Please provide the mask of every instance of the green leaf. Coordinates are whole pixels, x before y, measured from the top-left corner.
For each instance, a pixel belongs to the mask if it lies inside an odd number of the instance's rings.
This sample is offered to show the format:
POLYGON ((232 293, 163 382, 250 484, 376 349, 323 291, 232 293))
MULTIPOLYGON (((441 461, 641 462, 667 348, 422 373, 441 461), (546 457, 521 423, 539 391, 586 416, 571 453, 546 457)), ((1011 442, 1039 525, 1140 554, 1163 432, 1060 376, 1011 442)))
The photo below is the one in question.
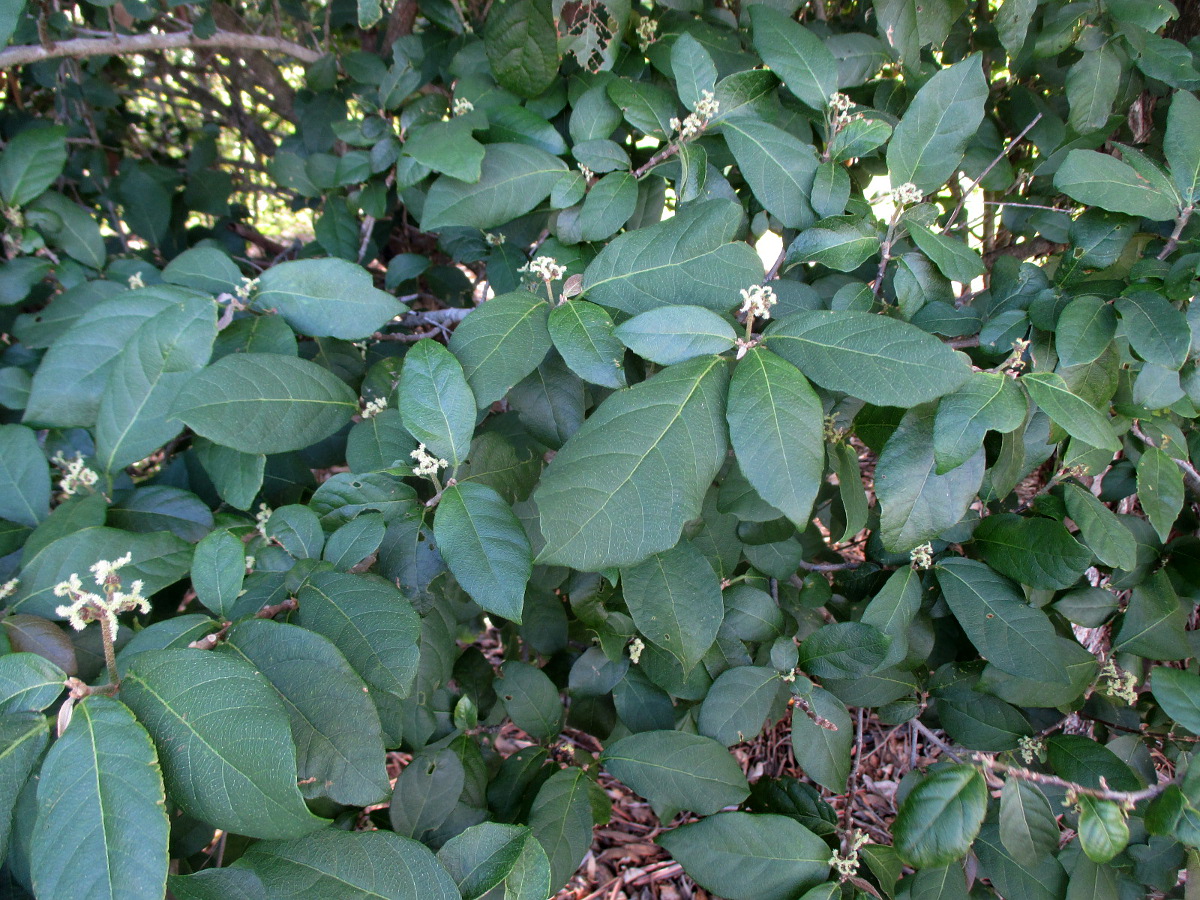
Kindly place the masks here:
POLYGON ((1054 175, 1054 184, 1057 189, 1083 204, 1163 222, 1174 219, 1178 211, 1177 199, 1158 190, 1150 181, 1140 176, 1132 166, 1111 156, 1091 150, 1072 149, 1054 175))
POLYGON ((540 513, 540 529, 547 542, 537 561, 591 571, 635 563, 676 545, 685 523, 699 515, 704 495, 728 452, 724 412, 728 365, 717 357, 706 357, 669 367, 646 381, 606 398, 557 454, 544 473, 533 498, 540 513))
POLYGON ((1099 864, 1107 863, 1128 846, 1130 834, 1125 815, 1115 802, 1099 799, 1082 793, 1079 797, 1080 809, 1078 831, 1081 846, 1088 858, 1099 864))
POLYGON ((522 662, 508 661, 502 666, 502 680, 497 683, 497 691, 509 716, 517 726, 534 738, 540 740, 548 740, 557 736, 562 729, 564 709, 558 690, 548 676, 540 669, 522 662))
POLYGON ((561 304, 550 311, 548 323, 549 332, 554 345, 568 367, 583 380, 597 385, 616 389, 627 386, 623 364, 625 348, 615 335, 612 319, 602 306, 577 298, 561 304))
POLYGON ((1096 360, 1109 345, 1116 331, 1117 318, 1112 305, 1098 297, 1082 296, 1069 301, 1060 314, 1055 329, 1055 348, 1058 354, 1060 365, 1066 367, 1084 364, 1096 360))
POLYGON ((115 560, 127 552, 132 556, 131 563, 122 568, 121 575, 127 584, 136 579, 144 581, 143 594, 148 597, 179 580, 187 573, 192 555, 192 545, 167 532, 140 534, 109 527, 95 526, 75 531, 54 541, 24 561, 16 594, 10 602, 10 611, 61 619, 54 611, 63 601, 53 593, 54 586, 76 573, 86 577, 88 568, 96 559, 115 560))
POLYGON ((389 808, 389 818, 393 829, 404 836, 418 839, 425 838, 437 831, 457 808, 464 790, 466 775, 462 760, 454 749, 447 748, 434 753, 431 749, 416 756, 401 770, 389 808))
POLYGON ((92 695, 74 707, 69 726, 50 751, 42 766, 38 790, 39 812, 32 839, 31 872, 37 895, 52 900, 84 897, 117 900, 132 897, 154 897, 165 893, 168 861, 168 823, 162 775, 150 737, 124 705, 113 699, 92 695))
POLYGON ((204 471, 212 481, 221 499, 237 509, 248 510, 263 484, 266 458, 264 454, 247 454, 225 447, 202 438, 197 438, 193 443, 193 450, 204 471))
POLYGON ((694 111, 704 91, 714 91, 717 78, 717 68, 707 49, 691 33, 683 32, 675 41, 671 48, 671 73, 674 77, 679 96, 685 107, 694 111))
POLYGON ((1121 58, 1113 45, 1102 43, 1098 48, 1084 52, 1081 59, 1069 67, 1066 75, 1065 90, 1069 106, 1068 124, 1078 135, 1103 129, 1112 113, 1114 103, 1121 86, 1121 58))
POLYGON ((525 530, 507 502, 494 490, 481 483, 468 481, 446 488, 439 502, 434 522, 434 534, 438 548, 451 572, 462 587, 484 609, 517 623, 521 622, 525 589, 532 570, 532 550, 525 530))
POLYGON ((1180 90, 1173 93, 1163 143, 1163 150, 1174 181, 1186 204, 1200 201, 1200 148, 1195 140, 1195 135, 1200 132, 1200 101, 1190 91, 1180 90))
POLYGON ((478 900, 495 888, 503 887, 503 900, 545 900, 553 891, 549 861, 544 850, 528 827, 487 822, 470 827, 447 842, 438 852, 438 859, 454 880, 464 900, 478 900))
POLYGON ((1034 867, 1043 857, 1055 855, 1058 849, 1060 834, 1058 823, 1044 794, 1036 785, 1017 777, 1009 777, 1005 782, 1001 795, 999 819, 999 837, 1005 848, 1019 863, 1034 867))
POLYGON ((245 544, 227 530, 217 530, 210 533, 197 544, 193 559, 191 575, 193 587, 200 602, 219 616, 226 619, 230 616, 241 592, 246 572, 245 544))
POLYGON ((249 454, 272 454, 304 449, 338 431, 358 409, 357 398, 345 383, 316 363, 286 355, 263 353, 243 353, 227 356, 195 374, 181 390, 170 414, 215 443, 249 454))
POLYGON ((844 392, 877 406, 912 407, 956 390, 970 377, 971 371, 962 356, 931 335, 908 323, 863 312, 818 310, 797 312, 783 319, 769 330, 764 341, 768 347, 799 368, 808 378, 826 389, 844 392))
POLYGON ((1032 399, 1053 421, 1073 437, 1090 446, 1115 451, 1120 449, 1121 445, 1108 418, 1088 402, 1072 392, 1061 376, 1055 373, 1030 373, 1020 378, 1020 383, 1027 388, 1032 399))
POLYGON ((943 475, 965 463, 982 447, 984 438, 989 430, 1004 433, 1012 432, 1023 423, 1027 412, 1026 400, 1012 379, 1001 373, 973 372, 964 386, 940 399, 934 426, 935 475, 943 475))
POLYGON ((403 154, 435 171, 467 183, 477 183, 482 175, 482 164, 485 157, 485 146, 472 136, 476 126, 471 115, 443 121, 434 121, 412 126, 403 145, 403 154))
POLYGON ((4 519, 34 528, 48 516, 51 489, 49 468, 34 431, 21 425, 0 425, 0 508, 4 509, 4 519))
POLYGON ((63 691, 66 674, 59 666, 42 656, 31 652, 13 652, 0 655, 0 715, 43 710, 56 700, 63 691))
POLYGON ((1052 855, 1041 855, 1036 865, 1031 866, 1023 865, 1010 855, 1000 839, 998 826, 990 823, 982 828, 973 849, 980 862, 980 872, 986 876, 1004 896, 1019 897, 1023 900, 1062 900, 1067 889, 1068 879, 1059 861, 1052 855))
POLYGON ((614 334, 627 347, 644 358, 661 365, 671 365, 701 356, 721 353, 734 346, 737 337, 732 325, 723 317, 704 307, 683 305, 654 308, 635 316, 615 328, 614 334))
POLYGON ((896 570, 868 603, 862 614, 860 621, 875 628, 890 640, 886 655, 878 665, 882 668, 896 665, 906 658, 908 651, 908 629, 920 609, 922 590, 920 574, 913 567, 905 566, 896 570))
POLYGON ((446 347, 433 340, 418 341, 405 357, 398 388, 398 405, 405 428, 435 456, 447 459, 452 472, 467 458, 474 429, 476 416, 476 401, 467 381, 461 364, 446 347))
POLYGON ((896 127, 887 149, 887 163, 892 186, 913 183, 924 194, 932 193, 943 186, 959 166, 969 140, 974 137, 982 121, 988 90, 979 55, 975 55, 937 72, 919 90, 896 127))
POLYGON ((1037 6, 1037 0, 1005 0, 996 14, 994 23, 1002 44, 1011 57, 1015 57, 1025 43, 1030 22, 1037 6))
POLYGON ((550 862, 552 885, 565 884, 575 872, 591 846, 593 822, 590 795, 591 781, 583 770, 573 766, 554 772, 538 790, 529 815, 528 824, 534 835, 543 847, 550 862))
POLYGON ((1091 553, 1070 535, 1064 526, 1055 520, 1038 517, 1025 518, 1014 514, 998 514, 985 517, 973 533, 974 545, 989 566, 1004 575, 1038 589, 1062 590, 1075 584, 1091 564, 1091 553))
POLYGON ((804 774, 823 787, 835 793, 845 792, 851 768, 851 750, 854 740, 854 729, 851 718, 844 704, 829 692, 816 686, 805 699, 814 714, 825 721, 818 722, 797 704, 793 706, 791 721, 791 744, 796 761, 804 774))
POLYGON ((1185 496, 1182 472, 1172 457, 1157 447, 1147 446, 1137 464, 1137 491, 1139 501, 1160 540, 1166 541, 1183 506, 1185 496))
POLYGON ((880 240, 874 225, 866 219, 846 216, 840 216, 821 220, 811 227, 806 227, 787 249, 784 268, 789 269, 797 264, 811 262, 844 272, 852 272, 870 258, 879 252, 880 240))
MULTIPOLYGON (((742 175, 764 207, 787 228, 802 228, 813 224, 817 217, 809 203, 818 166, 818 159, 814 148, 784 130, 759 119, 748 116, 740 116, 724 121, 720 127, 742 175)), ((757 4, 751 7, 756 22, 765 14, 782 18, 824 50, 819 41, 799 25, 768 6, 757 4)))
POLYGON ((91 214, 75 203, 58 193, 46 192, 27 208, 28 221, 38 224, 51 243, 59 247, 75 260, 96 269, 104 268, 107 256, 103 237, 98 224, 91 214), (53 227, 39 222, 46 217, 38 213, 48 213, 55 223, 53 227))
POLYGON ((1137 544, 1131 532, 1122 525, 1116 514, 1090 492, 1075 484, 1068 482, 1063 485, 1063 497, 1068 514, 1079 528, 1082 540, 1102 563, 1118 569, 1133 570, 1137 564, 1137 544))
POLYGON ((162 270, 163 280, 170 284, 212 294, 235 291, 242 283, 242 277, 239 269, 226 252, 211 246, 193 246, 172 259, 162 270))
POLYGON ((721 673, 714 681, 700 706, 697 727, 700 734, 718 741, 727 747, 754 738, 762 731, 780 689, 779 675, 773 669, 755 666, 737 666, 721 673))
POLYGON ((472 184, 443 174, 430 187, 422 212, 421 227, 422 231, 435 231, 456 226, 490 229, 508 222, 531 211, 546 199, 567 167, 563 161, 536 147, 513 143, 487 144, 480 179, 472 184))
POLYGON ((7 206, 23 207, 41 194, 61 175, 67 159, 66 129, 63 125, 45 128, 28 128, 11 137, 0 156, 0 196, 7 206))
POLYGON ((917 871, 914 877, 905 879, 905 885, 911 881, 909 895, 910 900, 965 900, 968 896, 965 874, 962 865, 952 863, 946 867, 927 868, 917 871))
POLYGON ((946 601, 959 624, 983 657, 1003 671, 1029 678, 1035 677, 1051 682, 1070 683, 1056 646, 1054 628, 1046 614, 1041 610, 1028 604, 1017 587, 983 563, 965 558, 950 558, 938 562, 937 577, 946 601))
POLYGON ((1132 653, 1150 659, 1160 660, 1189 658, 1194 654, 1186 633, 1187 615, 1181 605, 1165 569, 1161 569, 1134 587, 1113 645, 1115 651, 1132 653))
POLYGON ((988 790, 984 778, 973 766, 951 765, 934 771, 918 783, 901 804, 892 828, 897 853, 904 862, 917 868, 945 866, 966 855, 979 831, 987 808, 988 790))
POLYGON ((286 709, 297 754, 298 777, 306 798, 327 797, 340 804, 366 806, 384 800, 390 793, 378 713, 361 680, 334 645, 313 631, 268 620, 252 618, 237 623, 218 647, 219 651, 244 658, 273 685, 286 709))
POLYGON ((634 128, 648 135, 665 137, 673 130, 669 122, 676 107, 675 95, 658 85, 642 81, 635 81, 627 77, 608 80, 606 88, 608 96, 621 110, 625 120, 634 128))
POLYGON ((889 639, 872 626, 856 622, 838 622, 823 625, 800 643, 798 664, 808 674, 819 679, 840 678, 859 678, 871 673, 878 667, 887 654, 889 639))
POLYGON ((513 0, 488 14, 484 45, 492 71, 500 85, 526 98, 536 97, 550 86, 558 72, 558 36, 550 3, 546 0, 513 0))
POLYGON ((97 462, 104 471, 114 473, 148 456, 182 431, 182 425, 171 413, 180 393, 209 359, 217 332, 216 309, 209 298, 193 294, 147 319, 131 336, 127 344, 113 361, 100 401, 95 432, 97 462))
POLYGON ((263 883, 263 896, 272 900, 298 900, 302 898, 335 897, 339 900, 459 900, 460 896, 450 876, 438 863, 432 852, 421 844, 388 831, 349 832, 328 828, 295 840, 256 842, 235 865, 253 871, 263 883))
POLYGON ((1135 791, 1144 787, 1143 782, 1129 765, 1107 747, 1083 735, 1056 734, 1047 739, 1046 746, 1049 765, 1060 777, 1094 789, 1109 789, 1121 791, 1135 791))
POLYGON ((1180 725, 1196 735, 1200 735, 1200 677, 1190 672, 1159 666, 1151 670, 1151 689, 1155 699, 1166 713, 1180 725))
POLYGON ((609 773, 657 806, 694 811, 700 815, 712 815, 726 806, 741 803, 749 794, 749 787, 738 763, 722 744, 711 738, 674 731, 648 731, 625 737, 606 748, 599 761, 609 773))
POLYGON ((830 444, 831 465, 838 479, 838 491, 845 518, 845 528, 839 541, 848 541, 867 525, 869 514, 868 502, 862 479, 857 451, 849 442, 830 444))
POLYGON ((375 288, 370 273, 361 267, 343 259, 327 258, 289 261, 270 267, 260 275, 258 289, 253 296, 253 305, 262 309, 275 309, 294 330, 301 334, 356 340, 368 337, 404 311, 404 306, 391 295, 375 288))
POLYGON ((939 46, 945 41, 957 13, 948 0, 924 0, 876 0, 873 4, 879 23, 880 34, 890 44, 906 68, 914 71, 920 67, 920 50, 927 45, 939 46))
POLYGON ((297 593, 299 604, 299 624, 326 637, 338 648, 358 674, 372 687, 402 699, 408 696, 416 676, 419 659, 420 620, 407 599, 391 582, 377 576, 366 576, 327 571, 311 574, 297 593))
POLYGON ((960 521, 979 490, 983 478, 985 463, 982 448, 967 461, 943 475, 936 474, 934 410, 931 405, 910 410, 904 417, 879 456, 875 472, 875 488, 880 507, 881 536, 885 547, 898 552, 905 552, 936 537, 960 521))
POLYGON ((13 812, 23 789, 34 791, 34 785, 27 785, 49 742, 49 720, 45 715, 34 712, 0 714, 0 864, 2 864, 10 846, 9 839, 13 822, 13 812))
POLYGON ((382 515, 377 513, 364 513, 342 526, 327 539, 321 557, 331 563, 340 571, 350 571, 378 550, 386 533, 386 527, 382 515))
POLYGON ((132 662, 122 682, 120 695, 155 741, 170 799, 187 813, 215 827, 254 837, 273 839, 307 834, 327 822, 309 813, 296 785, 296 756, 286 713, 273 688, 248 662, 200 650, 172 649, 146 651, 132 662))
POLYGON ((1177 371, 1188 358, 1190 347, 1190 331, 1185 315, 1160 295, 1151 291, 1137 290, 1117 299, 1115 305, 1121 316, 1122 331, 1128 338, 1133 349, 1145 360, 1177 371))
POLYGON ((794 819, 782 815, 724 812, 661 834, 658 841, 682 866, 687 874, 712 893, 731 900, 791 900, 828 877, 830 851, 827 844, 794 819))
POLYGON ((822 113, 828 108, 830 96, 838 89, 838 69, 836 60, 819 38, 784 12, 769 5, 757 4, 749 8, 753 31, 754 46, 770 69, 777 74, 792 93, 812 109, 822 113))
POLYGON ((691 670, 713 644, 721 625, 724 612, 719 579, 701 552, 690 541, 684 540, 668 550, 654 554, 641 563, 621 570, 623 595, 634 624, 644 636, 679 660, 685 672, 691 670))
POLYGON ((727 414, 731 441, 741 469, 761 497, 785 515, 801 530, 806 529, 824 472, 823 410, 820 400, 803 375, 793 366, 765 348, 753 347, 736 365, 730 387, 727 414))
POLYGON ((599 241, 611 237, 636 213, 639 195, 637 178, 630 172, 611 172, 598 180, 588 191, 579 215, 579 236, 582 241, 599 241))
POLYGON ((738 290, 763 281, 763 263, 750 245, 736 240, 742 229, 743 208, 726 200, 710 200, 687 205, 669 219, 619 236, 610 242, 587 267, 584 274, 584 291, 590 301, 634 315, 660 306, 697 305, 723 313, 737 304, 738 290))
POLYGON ((157 286, 140 290, 123 292, 92 305, 50 346, 34 376, 23 421, 39 426, 90 427, 94 424, 102 393, 115 359, 127 345, 130 338, 146 319, 191 295, 188 291, 166 286, 157 286))
POLYGON ((478 408, 482 409, 505 396, 511 388, 535 370, 551 348, 551 340, 547 325, 547 318, 550 307, 546 300, 526 291, 519 291, 494 297, 467 316, 456 328, 449 343, 449 349, 459 361, 478 408))
POLYGON ((949 280, 967 284, 977 277, 984 275, 986 271, 980 254, 961 241, 941 233, 937 233, 915 222, 909 222, 908 227, 910 236, 918 247, 937 267, 949 280))

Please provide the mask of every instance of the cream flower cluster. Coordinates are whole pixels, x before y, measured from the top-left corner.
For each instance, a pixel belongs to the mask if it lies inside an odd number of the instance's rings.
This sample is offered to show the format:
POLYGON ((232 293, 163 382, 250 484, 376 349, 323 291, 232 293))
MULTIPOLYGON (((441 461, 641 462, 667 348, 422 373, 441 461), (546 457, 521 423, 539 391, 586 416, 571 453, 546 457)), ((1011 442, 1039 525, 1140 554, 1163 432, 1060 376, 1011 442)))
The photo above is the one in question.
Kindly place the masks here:
POLYGON ((418 464, 412 468, 413 475, 424 476, 436 476, 439 470, 449 467, 448 460, 435 457, 427 451, 426 445, 422 443, 410 455, 418 464))
POLYGON ((76 453, 74 457, 68 461, 60 450, 53 456, 51 461, 64 471, 60 483, 60 488, 65 495, 70 496, 80 493, 84 489, 90 489, 99 481, 99 474, 86 466, 81 453, 76 453))
POLYGON ((629 655, 631 664, 635 665, 639 664, 641 656, 645 649, 645 642, 639 637, 635 637, 630 644, 629 649, 629 655))
POLYGON ((134 290, 143 288, 146 286, 141 272, 136 272, 128 278, 128 285, 130 290, 134 290))
POLYGON ((57 607, 55 612, 66 619, 75 630, 82 630, 89 621, 100 621, 104 625, 110 640, 115 640, 119 624, 117 618, 120 613, 136 611, 144 614, 150 611, 149 601, 142 594, 144 583, 140 580, 133 580, 128 591, 122 591, 123 584, 117 570, 131 562, 131 552, 115 560, 100 560, 89 568, 102 593, 86 591, 78 574, 73 572, 69 578, 53 587, 55 596, 69 598, 71 602, 57 607))
POLYGON ((933 548, 931 542, 927 542, 913 549, 910 553, 910 562, 915 568, 923 570, 928 569, 933 566, 933 548))
POLYGON ((658 21, 643 17, 639 22, 636 29, 636 35, 641 49, 644 53, 657 39, 658 21))
POLYGON ((248 300, 253 292, 258 289, 260 282, 259 278, 253 278, 243 277, 240 284, 236 289, 236 293, 239 298, 244 301, 248 300))
POLYGON ((719 111, 719 104, 712 91, 704 90, 701 95, 701 99, 697 102, 695 111, 689 114, 682 122, 677 118, 671 118, 670 123, 672 130, 680 133, 680 140, 688 140, 694 137, 704 130, 712 119, 719 111))
POLYGON ((916 185, 910 182, 906 182, 891 192, 891 197, 894 203, 898 205, 907 205, 916 203, 920 203, 923 199, 924 195, 916 185))
POLYGON ((1102 692, 1108 696, 1122 701, 1131 706, 1135 705, 1137 701, 1136 685, 1138 680, 1135 673, 1122 670, 1110 659, 1100 672, 1100 677, 1103 682, 1102 692))
POLYGON ((764 319, 769 319, 771 315, 770 309, 777 304, 778 300, 777 296, 771 287, 764 285, 754 285, 740 291, 743 301, 738 315, 764 319))
POLYGON ((379 397, 365 403, 361 415, 364 420, 371 419, 388 408, 388 401, 386 397, 379 397))
POLYGON ((265 539, 269 539, 266 530, 267 526, 272 514, 272 510, 268 507, 266 503, 260 503, 257 511, 255 515, 255 523, 256 531, 265 539))
POLYGON ((518 271, 528 273, 543 281, 550 282, 561 279, 565 274, 566 268, 556 263, 555 258, 548 256, 540 256, 518 268, 518 271))
POLYGON ((474 110, 474 106, 472 102, 465 98, 454 98, 453 105, 453 115, 456 117, 462 116, 474 110))
POLYGON ((855 829, 848 852, 844 857, 836 852, 831 856, 828 862, 843 880, 856 874, 860 866, 859 851, 869 840, 868 835, 859 829, 855 829))

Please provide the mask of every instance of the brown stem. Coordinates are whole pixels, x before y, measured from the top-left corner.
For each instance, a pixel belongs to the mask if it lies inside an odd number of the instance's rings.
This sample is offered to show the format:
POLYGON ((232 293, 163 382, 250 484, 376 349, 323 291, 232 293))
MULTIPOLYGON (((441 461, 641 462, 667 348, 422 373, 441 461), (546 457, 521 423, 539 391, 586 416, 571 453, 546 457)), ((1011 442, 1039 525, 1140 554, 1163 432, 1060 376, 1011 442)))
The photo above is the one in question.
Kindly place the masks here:
POLYGON ((1028 133, 1043 117, 1043 113, 1038 112, 1036 116, 1024 127, 1001 153, 997 155, 963 193, 946 224, 943 229, 944 232, 950 230, 962 209, 968 196, 991 171, 1000 162, 1009 155, 1028 133))
POLYGON ((128 55, 176 49, 199 49, 203 48, 253 50, 282 53, 307 63, 314 63, 321 57, 320 53, 290 41, 271 36, 219 31, 208 37, 200 37, 192 32, 150 33, 134 35, 121 35, 105 38, 80 38, 64 41, 50 47, 35 45, 18 45, 0 51, 0 68, 18 66, 55 58, 83 58, 102 55, 128 55))
POLYGON ((103 617, 99 620, 104 656, 110 682, 115 686, 119 685, 119 678, 116 660, 115 646, 107 618, 103 617))
POLYGON ((1179 239, 1191 216, 1194 210, 1194 206, 1190 204, 1181 211, 1176 220, 1175 227, 1167 242, 1156 258, 1163 261, 1177 248, 1179 239))
POLYGON ((1174 780, 1163 781, 1136 791, 1121 791, 1108 788, 1092 788, 1052 775, 1036 772, 1023 767, 1005 764, 983 754, 975 754, 974 759, 986 769, 995 772, 1001 772, 1030 782, 1063 788, 1077 794, 1120 803, 1136 803, 1156 797, 1173 784, 1174 780))
POLYGON ((283 612, 296 610, 298 607, 298 600, 294 597, 289 597, 278 604, 270 605, 266 605, 255 614, 258 618, 270 619, 283 612))

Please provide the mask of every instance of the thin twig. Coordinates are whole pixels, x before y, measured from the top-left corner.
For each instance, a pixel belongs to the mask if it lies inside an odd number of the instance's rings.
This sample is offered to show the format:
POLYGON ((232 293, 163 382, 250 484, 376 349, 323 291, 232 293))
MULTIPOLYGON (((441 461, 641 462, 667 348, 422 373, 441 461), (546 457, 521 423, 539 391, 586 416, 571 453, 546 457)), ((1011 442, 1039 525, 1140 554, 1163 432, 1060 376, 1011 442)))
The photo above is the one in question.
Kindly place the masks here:
MULTIPOLYGON (((1186 486, 1193 495, 1200 496, 1200 475, 1192 464, 1186 459, 1181 459, 1171 456, 1182 472, 1186 486)), ((1147 445, 1162 450, 1140 427, 1137 419, 1131 423, 1130 431, 1133 435, 1147 445)))
POLYGON ((943 228, 943 232, 949 231, 960 213, 968 196, 992 170, 1001 161, 1009 155, 1028 133, 1043 117, 1043 112, 1039 112, 988 165, 963 193, 947 222, 943 228))
POLYGON ((914 718, 912 721, 917 731, 921 733, 925 738, 933 743, 955 762, 960 764, 964 763, 963 758, 951 747, 918 719, 914 718))
POLYGON ((269 36, 226 31, 218 31, 207 37, 201 37, 190 31, 183 32, 151 33, 101 38, 78 38, 61 42, 49 47, 40 45, 22 45, 0 50, 0 68, 18 66, 56 58, 83 58, 104 55, 128 55, 176 49, 197 49, 201 48, 251 50, 281 53, 310 64, 321 58, 320 53, 288 40, 269 36))
POLYGON ((1188 204, 1181 212, 1176 221, 1175 227, 1166 244, 1157 256, 1157 260, 1164 260, 1176 249, 1179 239, 1191 216, 1194 210, 1193 204, 1188 204))
POLYGON ((1092 788, 1052 775, 1036 772, 1023 767, 1010 765, 1000 762, 985 754, 975 754, 975 761, 990 771, 1001 772, 1028 781, 1040 784, 1059 787, 1077 794, 1090 796, 1098 799, 1133 804, 1156 797, 1173 784, 1174 780, 1163 781, 1136 791, 1120 791, 1105 787, 1092 788))

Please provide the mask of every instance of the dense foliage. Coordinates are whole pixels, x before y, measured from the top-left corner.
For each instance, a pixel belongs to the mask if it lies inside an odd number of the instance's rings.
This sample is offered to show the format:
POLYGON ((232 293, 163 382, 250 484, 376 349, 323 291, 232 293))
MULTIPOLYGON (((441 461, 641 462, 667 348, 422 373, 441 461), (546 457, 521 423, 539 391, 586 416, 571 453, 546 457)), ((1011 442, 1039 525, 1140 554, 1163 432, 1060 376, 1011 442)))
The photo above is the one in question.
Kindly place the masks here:
POLYGON ((545 900, 575 872, 608 810, 602 771, 647 799, 667 828, 658 841, 700 885, 730 900, 1181 897, 1200 883, 1200 679, 1197 656, 1200 345, 1198 203, 1200 199, 1200 45, 1165 1, 675 0, 417 0, 243 4, 0 0, 1 133, 0 406, 0 895, 46 899, 361 897, 545 900), (875 722, 923 736, 940 758, 900 779, 894 819, 858 832, 861 738, 875 722), (786 719, 800 778, 748 778, 729 749, 786 719))

